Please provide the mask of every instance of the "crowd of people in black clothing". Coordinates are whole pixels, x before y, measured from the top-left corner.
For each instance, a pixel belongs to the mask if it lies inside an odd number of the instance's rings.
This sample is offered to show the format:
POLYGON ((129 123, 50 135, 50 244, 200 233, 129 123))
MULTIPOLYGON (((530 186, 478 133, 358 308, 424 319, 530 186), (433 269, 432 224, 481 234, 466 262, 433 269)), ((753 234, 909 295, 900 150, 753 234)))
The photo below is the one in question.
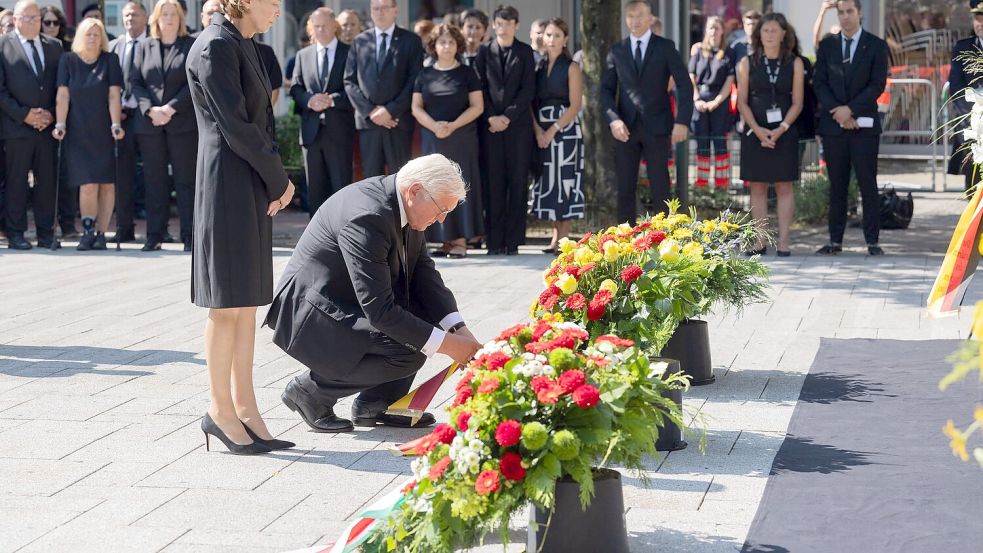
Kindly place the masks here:
MULTIPOLYGON (((458 163, 469 186, 466 202, 427 232, 435 256, 462 258, 483 242, 489 255, 514 255, 525 238, 527 212, 553 223, 553 237, 545 252, 554 252, 573 220, 584 216, 582 105, 584 86, 579 53, 571 54, 569 23, 557 18, 532 23, 529 44, 516 37, 520 16, 514 7, 501 5, 490 16, 473 8, 435 23, 419 20, 412 31, 397 26, 397 0, 370 0, 371 28, 365 31, 358 13, 318 8, 303 18, 305 46, 286 63, 286 82, 272 48, 254 40, 269 77, 274 102, 280 88, 286 88, 301 121, 299 137, 308 178, 298 194, 312 215, 331 194, 358 178, 394 172, 416 154, 441 153, 458 163)), ((884 89, 887 67, 885 42, 861 29, 862 0, 827 0, 823 10, 836 8, 842 30, 818 41, 816 67, 803 56, 794 30, 780 13, 745 12, 742 37, 728 44, 723 20, 708 17, 703 41, 694 45, 687 65, 673 42, 659 35, 659 23, 646 0, 629 0, 622 8, 629 36, 613 45, 604 67, 600 90, 603 112, 615 142, 618 220, 633 222, 638 218, 637 188, 640 162, 645 161, 655 207, 669 199, 672 144, 696 137, 696 186, 729 187, 731 171, 726 135, 736 128, 741 142, 740 179, 750 186, 753 217, 766 220, 768 187, 774 184, 778 198, 778 255, 789 255, 789 228, 794 210, 792 184, 799 179, 799 139, 821 134, 831 183, 830 241, 819 253, 840 252, 845 221, 847 184, 852 170, 860 182, 865 215, 864 232, 870 253, 879 254, 876 205, 876 159, 880 122, 875 101, 884 89)), ((56 219, 63 237, 74 237, 77 213, 81 216, 80 250, 103 248, 114 208, 118 240, 135 241, 133 218, 142 205, 147 214, 146 251, 172 239, 167 228, 173 187, 180 220, 180 240, 191 250, 197 130, 188 90, 184 60, 195 38, 186 27, 182 0, 159 0, 150 12, 134 0, 122 7, 125 34, 110 41, 98 16, 82 20, 71 43, 64 38, 65 20, 57 8, 40 8, 31 0, 20 0, 12 12, 13 30, 0 37, 0 128, 6 151, 3 217, 9 248, 26 249, 27 205, 33 208, 39 247, 54 245, 56 219)), ((202 27, 221 19, 219 0, 207 0, 201 14, 202 27)))

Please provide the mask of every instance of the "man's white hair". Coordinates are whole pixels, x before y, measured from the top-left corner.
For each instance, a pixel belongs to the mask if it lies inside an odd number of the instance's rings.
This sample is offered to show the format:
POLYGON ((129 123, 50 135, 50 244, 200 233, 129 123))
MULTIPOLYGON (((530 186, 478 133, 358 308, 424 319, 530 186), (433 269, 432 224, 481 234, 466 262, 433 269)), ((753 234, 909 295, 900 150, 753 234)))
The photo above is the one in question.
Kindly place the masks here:
POLYGON ((36 0, 20 0, 14 5, 13 14, 19 15, 23 13, 24 9, 32 5, 38 7, 36 0))
POLYGON ((459 165, 441 154, 431 154, 411 160, 398 171, 396 177, 397 186, 407 187, 416 182, 420 182, 426 191, 435 197, 443 195, 452 195, 458 202, 465 201, 468 186, 464 181, 459 165))

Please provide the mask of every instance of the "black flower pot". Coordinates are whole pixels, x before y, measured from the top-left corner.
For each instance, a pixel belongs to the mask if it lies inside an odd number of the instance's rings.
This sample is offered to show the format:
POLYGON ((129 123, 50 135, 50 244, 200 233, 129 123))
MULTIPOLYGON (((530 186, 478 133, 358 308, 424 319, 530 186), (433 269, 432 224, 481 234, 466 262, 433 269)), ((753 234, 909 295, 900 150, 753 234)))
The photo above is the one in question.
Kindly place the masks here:
POLYGON ((662 351, 660 356, 679 360, 683 373, 691 376, 691 386, 698 386, 712 383, 715 379, 712 369, 707 321, 699 320, 688 320, 679 324, 673 335, 662 351))
POLYGON ((568 477, 558 480, 556 484, 555 510, 551 513, 538 507, 532 510, 528 534, 527 551, 547 553, 629 553, 620 472, 608 469, 595 469, 594 474, 595 495, 587 511, 582 510, 579 497, 580 485, 568 477))
MULTIPOLYGON (((668 419, 664 419, 664 426, 660 429, 658 438, 656 442, 656 451, 675 451, 684 449, 688 446, 687 442, 682 439, 682 432, 678 425, 668 419)), ((668 363, 664 374, 669 375, 676 373, 680 371, 680 363, 678 360, 664 357, 649 358, 650 363, 668 363)), ((663 392, 662 396, 673 401, 682 409, 683 389, 674 389, 663 392)))

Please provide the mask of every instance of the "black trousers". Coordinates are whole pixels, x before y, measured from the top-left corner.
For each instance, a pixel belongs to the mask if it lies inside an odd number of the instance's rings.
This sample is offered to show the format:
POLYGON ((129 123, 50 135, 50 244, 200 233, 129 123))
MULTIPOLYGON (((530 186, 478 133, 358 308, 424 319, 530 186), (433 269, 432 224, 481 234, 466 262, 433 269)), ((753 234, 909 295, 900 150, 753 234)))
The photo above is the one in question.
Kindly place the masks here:
POLYGON ((142 155, 146 180, 147 236, 162 239, 165 233, 170 213, 170 191, 168 173, 168 163, 172 169, 174 187, 177 194, 177 202, 180 221, 180 235, 183 242, 192 238, 195 180, 195 170, 197 154, 197 132, 172 133, 164 132, 156 134, 141 134, 137 136, 138 146, 142 155))
POLYGON ((373 128, 358 131, 363 174, 366 178, 374 176, 394 174, 411 158, 412 130, 373 128))
POLYGON ((847 220, 848 190, 852 169, 857 178, 862 199, 863 223, 864 236, 867 244, 877 244, 879 240, 879 227, 880 221, 877 182, 877 163, 880 135, 862 135, 852 131, 848 131, 841 135, 823 135, 824 154, 830 181, 830 206, 828 218, 830 242, 838 244, 842 243, 847 220))
POLYGON ((76 217, 79 211, 79 188, 73 188, 69 185, 67 173, 68 169, 64 156, 67 146, 62 145, 61 158, 58 162, 57 175, 59 186, 58 196, 57 217, 58 223, 62 229, 63 234, 76 229, 75 228, 76 217))
POLYGON ((489 249, 516 248, 525 242, 526 218, 529 189, 529 167, 533 153, 539 150, 535 147, 533 130, 530 125, 516 126, 499 133, 491 133, 484 129, 481 134, 482 159, 487 177, 483 184, 488 193, 485 214, 487 244, 489 249))
POLYGON ((115 185, 116 193, 116 205, 117 229, 127 231, 133 228, 134 222, 134 186, 137 164, 137 136, 134 130, 136 118, 136 110, 127 110, 128 116, 122 123, 125 134, 124 139, 118 142, 118 158, 116 162, 116 169, 117 173, 115 185))
POLYGON ((714 155, 728 154, 726 135, 730 128, 732 119, 729 110, 724 104, 710 112, 694 112, 693 132, 697 143, 697 154, 703 156, 711 156, 711 143, 714 155))
POLYGON ((52 237, 56 209, 54 196, 57 178, 56 167, 57 143, 49 132, 42 132, 28 138, 11 138, 6 140, 6 175, 5 206, 6 227, 8 235, 22 235, 27 229, 27 206, 29 195, 33 191, 33 206, 35 223, 38 236, 44 238, 52 237), (29 190, 28 174, 33 171, 35 182, 34 191, 29 190))
POLYGON ((410 349, 381 333, 373 333, 373 342, 369 350, 356 367, 344 374, 329 374, 310 371, 297 377, 302 387, 316 398, 321 405, 330 406, 342 398, 357 393, 359 401, 392 403, 409 392, 416 374, 426 361, 426 356, 410 349))
POLYGON ((308 192, 308 210, 312 217, 321 205, 333 194, 352 182, 353 174, 353 137, 344 133, 334 136, 330 128, 322 127, 314 143, 303 148, 308 192))
POLYGON ((619 222, 627 222, 634 225, 637 219, 637 187, 640 161, 643 156, 646 161, 653 203, 656 209, 665 210, 665 203, 670 197, 670 184, 668 170, 670 136, 654 134, 645 129, 643 125, 637 123, 629 129, 630 137, 626 143, 616 141, 616 172, 618 184, 617 199, 617 213, 619 222))

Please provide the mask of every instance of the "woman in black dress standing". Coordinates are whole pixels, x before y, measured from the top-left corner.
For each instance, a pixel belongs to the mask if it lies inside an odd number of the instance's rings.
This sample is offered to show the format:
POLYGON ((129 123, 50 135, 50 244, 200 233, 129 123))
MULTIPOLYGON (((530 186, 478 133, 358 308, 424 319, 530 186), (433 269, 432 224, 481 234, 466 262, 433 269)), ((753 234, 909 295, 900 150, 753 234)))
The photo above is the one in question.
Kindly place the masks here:
POLYGON ((548 20, 543 35, 546 55, 539 63, 536 74, 536 96, 534 100, 534 129, 540 150, 541 170, 533 189, 532 212, 536 218, 553 221, 553 235, 549 246, 543 253, 555 253, 560 239, 569 234, 573 219, 583 218, 585 199, 582 186, 583 160, 583 137, 577 117, 582 105, 583 79, 580 66, 574 63, 567 47, 569 28, 561 18, 548 20))
POLYGON ((101 21, 89 18, 80 23, 70 52, 61 56, 58 69, 56 104, 56 124, 52 134, 58 141, 65 140, 63 152, 70 188, 79 190, 79 204, 83 227, 83 234, 76 248, 81 251, 106 249, 106 235, 115 204, 115 171, 114 142, 123 138, 124 132, 121 126, 121 92, 123 81, 119 59, 114 53, 108 52, 108 41, 101 21))
POLYGON ((146 181, 147 239, 142 251, 159 250, 164 239, 170 214, 170 192, 171 178, 168 174, 168 164, 172 169, 180 222, 180 235, 186 252, 191 252, 192 248, 195 171, 195 156, 197 149, 197 128, 186 75, 186 59, 194 40, 188 34, 184 24, 185 14, 178 0, 159 0, 149 18, 150 38, 143 40, 134 55, 134 65, 137 70, 129 73, 130 88, 139 103, 134 129, 142 157, 146 181))
POLYGON ((205 352, 210 381, 210 406, 200 425, 208 440, 209 434, 218 438, 235 454, 255 454, 294 446, 289 442, 273 439, 258 411, 252 378, 257 306, 271 303, 273 292, 272 239, 271 217, 289 204, 294 190, 284 170, 274 139, 274 120, 269 80, 252 37, 269 29, 280 13, 277 0, 220 0, 223 14, 215 14, 192 46, 187 59, 187 78, 198 124, 198 142, 192 264, 192 302, 209 310, 205 331, 205 352))
MULTIPOLYGON (((771 13, 764 16, 756 25, 751 37, 752 54, 741 60, 738 70, 738 107, 746 126, 741 142, 740 178, 750 185, 752 214, 755 220, 763 222, 767 219, 768 183, 774 183, 778 200, 778 233, 777 256, 789 256, 789 229, 794 213, 793 182, 799 180, 798 132, 795 123, 802 109, 804 94, 804 67, 801 60, 794 55, 791 29, 784 16, 778 13, 771 13)), ((768 248, 759 242, 751 253, 764 254, 768 248)))
POLYGON ((696 187, 706 187, 709 183, 711 160, 714 168, 714 185, 725 190, 730 184, 730 159, 727 147, 727 133, 732 121, 729 109, 729 101, 733 79, 733 63, 724 45, 724 26, 721 17, 712 16, 707 19, 703 43, 694 46, 688 68, 694 91, 693 131, 697 144, 697 170, 696 187))
POLYGON ((443 243, 441 248, 433 251, 431 255, 464 258, 467 252, 466 241, 483 233, 483 222, 477 129, 475 121, 483 111, 483 98, 480 79, 473 68, 460 62, 467 44, 459 29, 443 23, 432 29, 425 46, 434 63, 422 69, 417 78, 412 99, 412 113, 421 126, 423 155, 441 153, 459 165, 468 188, 465 205, 451 212, 442 223, 436 223, 428 229, 428 240, 443 243))

